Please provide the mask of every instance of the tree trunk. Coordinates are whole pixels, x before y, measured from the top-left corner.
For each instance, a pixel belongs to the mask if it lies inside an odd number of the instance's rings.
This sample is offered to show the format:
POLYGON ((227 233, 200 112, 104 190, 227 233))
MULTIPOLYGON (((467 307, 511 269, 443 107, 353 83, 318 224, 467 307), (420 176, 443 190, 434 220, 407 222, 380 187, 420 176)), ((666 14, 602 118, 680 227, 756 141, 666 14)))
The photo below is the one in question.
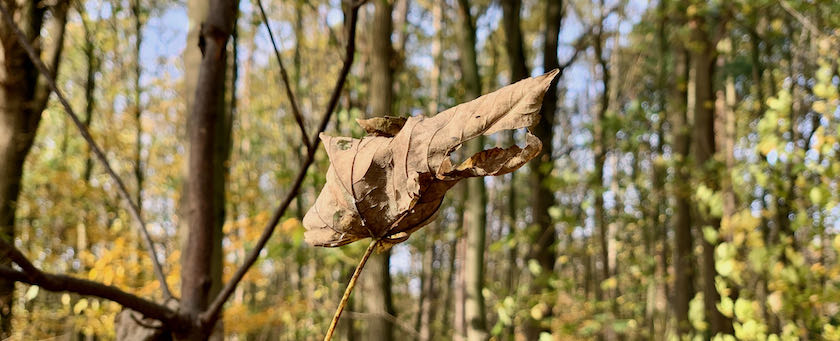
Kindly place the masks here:
POLYGON ((676 79, 670 107, 674 113, 672 121, 675 167, 675 179, 678 179, 673 185, 673 194, 676 204, 674 222, 674 255, 673 259, 675 278, 673 307, 676 315, 677 329, 680 335, 687 335, 692 329, 688 317, 689 303, 694 295, 695 258, 693 251, 692 220, 690 206, 691 189, 686 182, 679 179, 688 179, 688 166, 686 160, 689 155, 690 143, 690 125, 688 121, 688 111, 687 98, 689 62, 687 51, 681 47, 675 52, 674 63, 674 72, 676 79))
MULTIPOLYGON (((50 93, 43 78, 38 76, 38 72, 13 31, 4 21, 0 26, 0 43, 2 43, 2 70, 0 70, 0 97, 0 238, 14 243, 15 231, 15 212, 20 192, 24 163, 34 141, 37 128, 50 93)), ((16 23, 39 54, 43 51, 48 65, 52 70, 53 74, 57 73, 58 63, 62 50, 68 1, 60 1, 48 7, 33 1, 22 2, 22 7, 18 7, 19 2, 15 1, 3 0, 3 4, 16 19, 16 23), (41 33, 46 13, 48 9, 52 12, 52 19, 48 28, 53 43, 41 51, 43 45, 41 33)), ((0 339, 11 337, 12 306, 14 298, 14 282, 0 278, 0 339)), ((12 261, 0 255, 0 266, 10 266, 12 261)))
POLYGON ((436 253, 435 240, 437 240, 438 230, 437 223, 432 223, 427 228, 427 234, 432 237, 426 240, 422 254, 421 271, 421 281, 419 307, 419 311, 415 328, 418 332, 417 340, 424 341, 432 340, 432 328, 431 323, 434 312, 435 291, 434 284, 435 279, 434 262, 436 253))
MULTIPOLYGON (((534 223, 537 227, 536 233, 532 238, 534 242, 529 252, 529 258, 537 261, 542 269, 542 275, 536 279, 532 289, 532 294, 538 295, 549 288, 547 279, 553 272, 557 256, 555 246, 557 238, 555 230, 547 211, 555 203, 553 190, 547 187, 546 180, 550 178, 553 167, 552 159, 554 134, 553 130, 555 119, 557 96, 556 79, 550 86, 545 95, 540 114, 543 120, 533 128, 533 132, 543 143, 543 147, 540 153, 530 164, 531 203, 534 223)), ((559 33, 562 17, 562 1, 552 1, 546 1, 545 23, 547 27, 543 33, 544 44, 543 49, 543 66, 545 72, 560 67, 557 54, 559 33)), ((540 321, 529 319, 525 328, 526 338, 536 340, 541 332, 549 331, 548 326, 544 325, 540 321)), ((543 320, 551 320, 551 309, 547 309, 543 312, 543 320)), ((520 66, 514 66, 512 72, 523 72, 515 69, 525 67, 524 63, 520 66)), ((510 38, 514 38, 516 34, 512 34, 510 38)))
MULTIPOLYGON (((692 32, 691 78, 694 103, 693 107, 694 121, 693 134, 696 169, 703 170, 703 178, 698 179, 712 190, 717 191, 720 187, 720 180, 715 170, 709 168, 716 151, 716 146, 714 126, 714 89, 713 76, 715 72, 716 54, 715 44, 705 29, 706 22, 702 17, 696 16, 690 19, 690 25, 692 32)), ((704 237, 702 241, 703 251, 703 258, 702 267, 705 316, 710 325, 709 336, 714 336, 720 332, 732 334, 732 322, 727 318, 716 308, 716 304, 721 300, 715 285, 715 278, 717 274, 715 267, 714 250, 718 243, 709 241, 704 237)), ((712 216, 707 210, 701 208, 698 227, 710 226, 718 232, 720 228, 720 218, 712 216)))
MULTIPOLYGON (((392 3, 388 0, 374 0, 374 13, 371 30, 370 71, 370 106, 371 114, 375 116, 390 115, 393 103, 393 77, 391 63, 394 52, 391 44, 392 26, 392 3)), ((366 312, 370 314, 366 336, 364 339, 389 341, 393 339, 393 331, 395 327, 385 315, 395 315, 391 295, 390 258, 390 250, 382 253, 372 255, 367 264, 366 273, 361 279, 363 289, 360 296, 361 300, 366 312)))
MULTIPOLYGON (((484 256, 486 240, 486 219, 487 192, 482 178, 471 178, 466 180, 466 189, 469 200, 465 203, 466 207, 463 227, 466 233, 467 242, 464 263, 465 298, 464 317, 466 324, 466 332, 467 340, 485 340, 489 338, 486 324, 485 309, 485 304, 482 292, 484 287, 484 256)), ((460 42, 459 47, 462 76, 464 82, 465 96, 464 100, 468 101, 477 98, 481 93, 481 83, 477 60, 475 28, 470 5, 468 0, 459 0, 460 28, 460 42)), ((480 137, 466 144, 466 156, 470 156, 483 150, 484 138, 480 137)))
MULTIPOLYGON (((438 292, 435 288, 435 275, 434 262, 437 254, 436 243, 432 240, 423 251, 421 292, 420 311, 418 319, 418 341, 428 341, 434 339, 434 329, 432 325, 436 311, 435 307, 438 292)), ((436 1, 433 5, 433 23, 435 35, 432 42, 431 53, 434 60, 434 66, 431 71, 430 101, 428 107, 428 115, 434 115, 440 111, 440 96, 442 57, 443 24, 444 4, 436 1)), ((437 240, 443 235, 437 222, 427 228, 427 233, 437 240)))
MULTIPOLYGON (((232 32, 238 10, 238 0, 211 0, 206 18, 201 26, 199 44, 202 54, 201 64, 190 118, 189 131, 190 148, 189 152, 188 215, 189 228, 186 248, 182 257, 182 294, 180 310, 191 315, 195 315, 206 309, 209 301, 220 289, 222 260, 221 249, 222 227, 225 216, 224 198, 227 168, 226 164, 230 151, 231 116, 226 102, 227 44, 232 32)), ((186 335, 178 335, 179 339, 204 340, 214 331, 194 328, 186 335)))
POLYGON ((664 335, 668 319, 665 314, 665 307, 668 295, 665 277, 667 273, 668 243, 666 221, 667 198, 665 192, 665 178, 667 174, 664 149, 665 139, 665 123, 668 118, 667 100, 668 94, 668 67, 667 63, 668 45, 666 32, 667 18, 667 2, 663 0, 658 3, 657 10, 658 66, 659 70, 657 77, 659 117, 654 124, 657 140, 656 145, 651 147, 652 159, 651 200, 654 204, 650 215, 652 234, 651 242, 655 260, 651 274, 652 278, 650 285, 651 292, 648 321, 649 337, 664 335))
MULTIPOLYGON (((83 49, 86 59, 85 99, 85 114, 83 123, 87 129, 90 129, 95 105, 94 92, 96 88, 96 73, 99 68, 99 61, 96 55, 94 36, 94 28, 90 27, 89 19, 87 13, 80 13, 84 31, 85 41, 83 49)), ((83 175, 86 182, 89 182, 92 174, 93 160, 89 146, 86 151, 85 165, 83 175)))
MULTIPOLYGON (((511 84, 528 77, 529 73, 524 49, 520 23, 521 7, 521 0, 505 0, 500 2, 503 10, 502 25, 505 35, 505 45, 510 71, 510 80, 511 84)), ((515 294, 514 283, 518 273, 516 266, 518 256, 516 245, 509 245, 505 242, 506 268, 504 282, 505 293, 510 296, 515 294)), ((516 232, 517 210, 516 172, 509 174, 507 201, 507 218, 502 220, 508 222, 508 235, 513 236, 516 232)), ((512 340, 515 336, 515 326, 506 327, 503 337, 512 340)), ((515 131, 509 131, 507 137, 511 145, 515 144, 515 131)), ((527 330, 539 333, 533 321, 528 321, 527 330)), ((534 336, 534 332, 529 335, 534 336)))
MULTIPOLYGON (((502 23, 506 38, 505 45, 511 72, 511 84, 528 77, 529 73, 524 48, 520 22, 521 0, 502 0, 501 4, 503 11, 502 23)), ((548 26, 546 33, 555 25, 559 27, 559 23, 552 22, 553 18, 546 17, 548 26)), ((557 1, 548 1, 548 6, 547 11, 553 10, 552 7, 563 6, 557 1)), ((543 68, 547 71, 550 70, 547 66, 543 68)))
MULTIPOLYGON (((605 189, 603 177, 607 154, 605 124, 606 114, 610 104, 610 74, 608 61, 604 55, 604 46, 606 37, 604 35, 604 17, 599 17, 598 31, 594 39, 594 51, 601 74, 601 81, 603 89, 592 121, 593 137, 592 146, 594 157, 594 173, 591 178, 594 195, 594 214, 595 230, 598 234, 599 259, 601 262, 600 273, 595 282, 596 300, 610 300, 610 291, 602 288, 601 284, 610 277, 609 248, 608 228, 605 208, 604 195, 605 189)), ((609 334, 609 328, 604 330, 609 334)))

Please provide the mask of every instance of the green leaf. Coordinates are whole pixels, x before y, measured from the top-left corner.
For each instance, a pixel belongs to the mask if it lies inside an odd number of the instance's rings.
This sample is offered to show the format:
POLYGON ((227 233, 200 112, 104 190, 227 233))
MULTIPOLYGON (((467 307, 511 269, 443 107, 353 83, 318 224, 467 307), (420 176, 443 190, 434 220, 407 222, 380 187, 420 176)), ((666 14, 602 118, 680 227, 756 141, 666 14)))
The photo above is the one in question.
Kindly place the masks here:
POLYGON ((552 341, 554 340, 551 334, 547 332, 542 332, 539 337, 539 341, 552 341))
POLYGON ((724 296, 725 297, 721 297, 721 301, 717 304, 717 309, 725 316, 730 318, 733 317, 733 312, 734 304, 731 298, 724 296))
POLYGON ((82 298, 74 305, 73 310, 76 315, 81 314, 88 306, 88 301, 86 298, 82 298))
POLYGON ((528 268, 531 273, 536 276, 540 275, 542 271, 542 268, 538 261, 534 259, 530 259, 528 262, 528 268))
POLYGON ((750 320, 754 319, 754 311, 753 302, 742 298, 738 298, 735 302, 734 307, 734 311, 735 315, 739 321, 746 322, 750 320))
POLYGON ((711 244, 715 244, 718 240, 718 232, 711 226, 704 226, 702 229, 704 238, 707 242, 711 244))
POLYGON ((703 293, 697 293, 693 299, 689 303, 689 320, 694 328, 700 331, 704 331, 708 328, 708 324, 705 320, 705 314, 703 300, 703 293))

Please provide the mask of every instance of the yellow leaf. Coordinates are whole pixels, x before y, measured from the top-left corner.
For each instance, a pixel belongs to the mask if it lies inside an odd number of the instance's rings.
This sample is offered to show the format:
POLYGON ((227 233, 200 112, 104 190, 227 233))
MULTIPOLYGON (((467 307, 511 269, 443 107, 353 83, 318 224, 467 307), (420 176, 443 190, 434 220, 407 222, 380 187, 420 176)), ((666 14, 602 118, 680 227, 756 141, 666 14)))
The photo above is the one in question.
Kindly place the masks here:
POLYGON ((93 280, 97 279, 99 272, 98 268, 96 267, 95 267, 91 269, 88 274, 88 278, 89 280, 93 280))
POLYGON ((768 305, 774 313, 779 313, 777 312, 781 311, 783 301, 782 297, 782 293, 779 291, 774 291, 774 292, 769 295, 768 294, 767 301, 768 305))
POLYGON ((78 315, 88 307, 88 301, 86 298, 82 298, 74 305, 73 309, 74 313, 78 315))
POLYGON ((39 287, 35 285, 31 285, 28 289, 25 294, 25 299, 26 301, 30 301, 37 297, 37 296, 39 292, 39 287))

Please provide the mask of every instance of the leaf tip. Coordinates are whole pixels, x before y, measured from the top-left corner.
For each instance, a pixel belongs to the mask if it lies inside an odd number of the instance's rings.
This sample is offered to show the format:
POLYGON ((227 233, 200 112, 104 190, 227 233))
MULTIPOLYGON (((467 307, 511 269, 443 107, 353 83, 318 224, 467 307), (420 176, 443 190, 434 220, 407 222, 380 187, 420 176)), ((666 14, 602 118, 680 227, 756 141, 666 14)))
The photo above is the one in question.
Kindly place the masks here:
POLYGON ((542 75, 537 77, 538 78, 540 82, 544 84, 546 89, 549 87, 549 86, 555 79, 560 72, 560 68, 556 68, 542 75))

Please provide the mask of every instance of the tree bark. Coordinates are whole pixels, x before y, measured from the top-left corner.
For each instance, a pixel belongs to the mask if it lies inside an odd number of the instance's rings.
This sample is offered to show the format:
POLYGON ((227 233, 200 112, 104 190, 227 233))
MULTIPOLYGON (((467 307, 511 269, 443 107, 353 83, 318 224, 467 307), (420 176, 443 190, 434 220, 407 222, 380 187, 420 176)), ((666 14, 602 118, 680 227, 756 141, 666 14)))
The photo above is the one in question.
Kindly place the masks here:
MULTIPOLYGON (((530 164, 531 171, 529 179, 532 190, 530 197, 534 223, 537 227, 536 234, 532 237, 534 243, 529 251, 529 258, 537 261, 542 269, 542 275, 536 279, 532 289, 532 294, 538 295, 549 288, 547 279, 553 272, 555 265, 557 252, 555 246, 557 239, 555 230, 547 210, 555 204, 553 190, 547 187, 546 180, 550 178, 553 167, 553 152, 554 126, 557 103, 557 80, 554 80, 546 92, 540 114, 542 121, 533 128, 533 132, 543 143, 543 147, 540 153, 530 164)), ((557 52, 560 26, 562 19, 562 1, 546 0, 545 17, 546 28, 543 34, 543 65, 544 71, 549 71, 559 67, 557 52)), ((538 339, 541 332, 549 331, 548 326, 544 325, 539 321, 528 318, 525 330, 527 339, 538 339)), ((512 65, 512 71, 515 76, 524 71, 527 77, 527 71, 524 61, 519 65, 512 65)), ((551 308, 543 311, 543 320, 551 320, 551 308)), ((512 52, 524 54, 521 47, 512 47, 512 52)), ((509 39, 516 41, 516 33, 510 35, 509 39)), ((519 39, 521 45, 521 33, 519 39)))
MULTIPOLYGON (((678 330, 683 336, 691 331, 691 325, 688 319, 689 303, 695 292, 694 286, 695 266, 696 262, 693 251, 692 220, 689 197, 691 190, 684 181, 676 181, 673 186, 676 205, 674 224, 675 235, 674 260, 675 283, 674 288, 674 308, 677 318, 678 330)), ((688 179, 688 165, 686 160, 689 156, 691 128, 687 117, 688 107, 686 102, 688 85, 688 65, 689 61, 686 50, 679 49, 675 57, 675 72, 677 79, 673 103, 673 109, 676 113, 672 122, 674 134, 674 145, 676 164, 676 179, 688 179)))
POLYGON ((656 145, 651 147, 652 170, 651 189, 653 207, 650 215, 652 234, 651 242, 655 260, 651 273, 652 279, 650 286, 651 290, 648 323, 648 336, 663 335, 668 320, 665 314, 665 308, 668 296, 667 283, 665 279, 668 263, 668 236, 666 216, 667 199, 665 191, 665 178, 667 173, 664 148, 665 142, 665 123, 668 119, 668 58, 668 41, 666 32, 667 20, 667 1, 661 0, 657 6, 657 24, 658 62, 659 72, 657 77, 659 117, 654 126, 657 138, 656 145))
MULTIPOLYGON (((390 115, 394 97, 393 84, 393 76, 391 64, 394 54, 391 39, 393 28, 392 16, 393 6, 390 0, 374 0, 374 14, 372 22, 370 41, 370 105, 371 115, 375 116, 390 115)), ((362 291, 360 297, 366 312, 372 315, 367 319, 368 325, 365 339, 389 341, 393 339, 393 330, 397 328, 385 315, 395 315, 391 296, 390 251, 372 255, 367 264, 366 275, 361 277, 362 291)))
POLYGON ((603 88, 596 111, 592 120, 593 137, 592 146, 594 157, 594 172, 591 180, 594 193, 594 215, 595 229, 598 234, 598 245, 601 264, 599 276, 595 282, 596 300, 608 300, 610 296, 608 291, 601 288, 601 283, 610 277, 610 271, 608 245, 608 236, 604 197, 605 187, 603 182, 604 170, 607 155, 606 144, 606 133, 604 129, 606 114, 609 107, 610 91, 610 75, 608 61, 605 57, 603 49, 605 42, 604 31, 604 19, 601 14, 596 35, 594 39, 594 50, 598 65, 602 74, 601 81, 603 88))
MULTIPOLYGON (((38 126, 50 92, 24 49, 20 44, 12 28, 3 21, 0 25, 0 43, 2 43, 3 63, 0 73, 0 151, 0 238, 13 243, 15 234, 15 213, 20 192, 24 163, 33 143, 38 126)), ((8 0, 3 0, 5 6, 16 19, 17 26, 21 28, 31 44, 37 48, 36 53, 45 55, 53 74, 56 74, 63 44, 68 1, 60 1, 49 7, 41 6, 35 1, 20 2, 8 0), (48 8, 53 15, 48 28, 52 39, 51 44, 42 43, 41 33, 48 8), (49 45, 42 50, 42 45, 49 45)), ((4 278, 0 280, 0 340, 11 336, 12 307, 14 296, 14 281, 4 278)), ((0 255, 0 266, 10 266, 12 261, 0 255)))
MULTIPOLYGON (((501 4, 503 12, 502 21, 504 31, 506 36, 505 47, 508 57, 511 74, 510 84, 511 84, 528 77, 529 73, 524 48, 520 22, 521 0, 502 0, 501 4)), ((562 2, 554 1, 547 1, 547 12, 553 10, 553 7, 562 7, 562 2)), ((555 18, 549 18, 550 14, 547 14, 547 26, 546 35, 553 25, 559 26, 559 22, 555 23, 549 20, 555 18)), ((544 67, 545 70, 551 70, 548 67, 544 67)), ((553 55, 556 55, 556 51, 553 55)))
MULTIPOLYGON (((525 54, 521 29, 521 0, 505 0, 501 2, 503 12, 502 24, 505 34, 505 45, 510 71, 510 80, 511 84, 528 77, 529 71, 527 64, 527 58, 525 54)), ((517 209, 516 172, 509 174, 509 183, 507 196, 508 222, 508 234, 512 235, 516 234, 517 209)), ((514 295, 514 282, 518 272, 516 268, 517 258, 517 249, 515 245, 509 247, 506 242, 505 250, 507 265, 504 282, 507 295, 514 295)), ((528 320, 526 327, 526 332, 530 338, 538 337, 539 330, 536 321, 528 320)), ((515 325, 505 329, 504 337, 511 340, 515 338, 515 325)), ((511 144, 515 144, 515 131, 510 131, 507 136, 511 144)), ((545 136, 536 135, 541 138, 545 136)), ((538 288, 533 288, 536 292, 538 288)))
POLYGON ((419 307, 419 311, 415 328, 418 332, 417 340, 424 341, 432 340, 432 334, 433 330, 431 324, 435 310, 434 303, 437 297, 434 284, 435 280, 434 262, 436 253, 435 240, 437 240, 438 230, 437 223, 433 223, 427 227, 427 232, 432 238, 427 239, 424 247, 421 266, 421 281, 419 307))
MULTIPOLYGON (((486 219, 487 192, 482 178, 471 178, 466 180, 466 189, 469 200, 465 203, 466 207, 463 227, 466 232, 466 249, 464 263, 465 298, 464 317, 466 325, 466 335, 468 341, 489 339, 485 314, 485 304, 482 292, 484 287, 484 269, 485 263, 484 256, 486 240, 486 219)), ((459 12, 461 24, 459 29, 460 35, 459 47, 462 77, 465 93, 465 101, 477 98, 481 93, 481 82, 477 60, 475 24, 472 17, 470 4, 468 0, 459 0, 459 12)), ((480 137, 466 144, 467 157, 479 152, 483 149, 484 138, 480 137)))
MULTIPOLYGON (((689 25, 692 29, 691 72, 691 78, 694 104, 693 109, 694 121, 693 134, 696 168, 704 171, 705 177, 698 179, 712 190, 717 191, 720 187, 720 180, 711 163, 716 152, 716 144, 714 126, 715 117, 714 112, 714 86, 713 79, 717 54, 714 40, 707 31, 705 18, 698 16, 690 17, 689 25)), ((720 298, 715 285, 715 278, 717 274, 715 267, 714 250, 718 243, 702 238, 703 254, 702 268, 705 316, 710 325, 709 336, 714 336, 720 332, 733 334, 732 323, 715 307, 720 298)), ((715 217, 701 209, 698 227, 710 226, 718 232, 720 228, 720 217, 715 217)))
MULTIPOLYGON (((224 199, 227 168, 226 164, 230 150, 230 127, 232 119, 226 103, 227 43, 230 38, 238 11, 238 0, 210 0, 206 19, 202 23, 198 41, 202 56, 194 100, 190 117, 189 132, 190 147, 189 151, 188 216, 189 228, 186 248, 182 257, 182 294, 180 310, 186 314, 194 317, 207 308, 210 299, 219 291, 221 284, 221 249, 222 227, 225 215, 224 199)), ((190 340, 204 340, 213 332, 210 328, 191 328, 188 333, 177 337, 190 340)))

